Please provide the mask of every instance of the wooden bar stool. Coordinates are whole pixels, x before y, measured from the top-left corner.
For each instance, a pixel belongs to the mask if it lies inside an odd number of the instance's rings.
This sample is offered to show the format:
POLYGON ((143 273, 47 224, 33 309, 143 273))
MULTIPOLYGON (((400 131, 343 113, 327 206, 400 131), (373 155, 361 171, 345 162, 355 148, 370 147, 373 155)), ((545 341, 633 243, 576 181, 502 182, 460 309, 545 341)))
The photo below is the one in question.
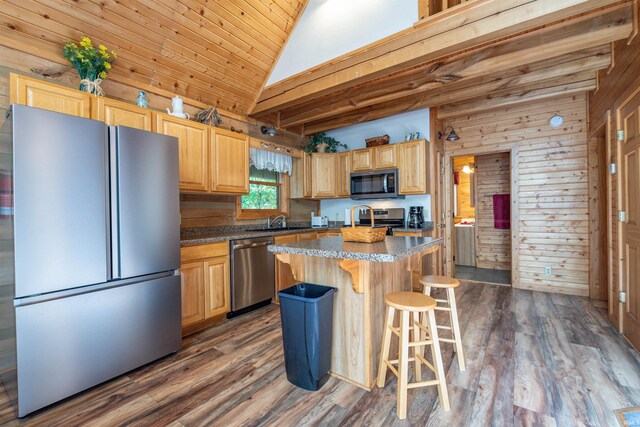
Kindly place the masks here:
POLYGON ((432 275, 428 275, 422 277, 419 281, 423 286, 423 293, 428 296, 431 296, 431 288, 438 288, 446 289, 446 300, 435 299, 436 303, 440 303, 440 306, 436 306, 435 310, 448 311, 450 321, 449 326, 439 324, 436 328, 451 331, 451 338, 438 337, 440 342, 453 343, 454 348, 454 352, 456 352, 460 371, 465 371, 465 364, 462 344, 454 289, 460 285, 459 280, 449 277, 432 275))
POLYGON ((385 296, 385 302, 387 306, 387 313, 377 381, 377 386, 381 388, 385 386, 387 367, 398 377, 397 396, 397 415, 399 419, 405 419, 407 412, 407 389, 435 385, 437 385, 441 405, 445 411, 449 412, 450 408, 438 338, 434 311, 437 302, 431 297, 415 292, 395 292, 385 296), (389 355, 392 333, 399 337, 399 353, 397 359, 390 360, 389 355), (425 365, 435 373, 435 380, 422 381, 421 364, 425 365), (423 356, 423 346, 431 346, 433 364, 429 363, 423 356), (414 362, 414 383, 408 383, 408 377, 409 362, 414 362), (400 311, 400 324, 398 329, 393 324, 396 309, 400 311), (420 321, 420 313, 427 313, 428 327, 420 321), (413 357, 409 357, 409 347, 413 348, 413 357), (413 339, 409 340, 410 331, 413 339))

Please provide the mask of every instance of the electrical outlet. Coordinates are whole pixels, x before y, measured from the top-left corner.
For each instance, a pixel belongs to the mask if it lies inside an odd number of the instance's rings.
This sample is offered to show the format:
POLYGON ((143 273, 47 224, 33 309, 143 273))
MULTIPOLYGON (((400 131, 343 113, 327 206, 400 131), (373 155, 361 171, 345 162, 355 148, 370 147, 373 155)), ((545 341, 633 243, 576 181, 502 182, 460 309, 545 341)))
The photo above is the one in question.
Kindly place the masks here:
POLYGON ((552 274, 552 267, 550 266, 546 266, 544 270, 546 276, 551 276, 552 274))

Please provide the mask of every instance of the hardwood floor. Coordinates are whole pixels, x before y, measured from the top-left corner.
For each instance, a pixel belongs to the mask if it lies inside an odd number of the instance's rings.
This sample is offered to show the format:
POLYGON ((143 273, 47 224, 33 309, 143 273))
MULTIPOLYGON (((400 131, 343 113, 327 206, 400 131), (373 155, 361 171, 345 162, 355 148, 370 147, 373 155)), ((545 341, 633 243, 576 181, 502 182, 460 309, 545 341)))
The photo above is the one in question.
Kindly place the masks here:
POLYGON ((456 265, 455 275, 454 277, 461 280, 466 280, 494 284, 498 284, 511 285, 511 270, 503 270, 480 268, 468 266, 456 265))
POLYGON ((464 284, 456 291, 468 369, 460 373, 450 345, 445 344, 443 348, 451 406, 451 412, 443 412, 439 406, 435 387, 412 390, 409 394, 409 413, 406 421, 400 422, 395 415, 396 379, 388 379, 386 387, 369 392, 333 378, 317 393, 301 390, 288 383, 284 371, 278 306, 273 305, 186 338, 182 351, 17 421, 4 389, 0 389, 0 424, 61 426, 80 425, 150 425, 173 426, 230 425, 428 425, 432 426, 533 425, 561 426, 582 425, 618 425, 614 409, 640 405, 640 356, 610 325, 603 310, 595 307, 585 298, 518 290, 503 286, 464 284))

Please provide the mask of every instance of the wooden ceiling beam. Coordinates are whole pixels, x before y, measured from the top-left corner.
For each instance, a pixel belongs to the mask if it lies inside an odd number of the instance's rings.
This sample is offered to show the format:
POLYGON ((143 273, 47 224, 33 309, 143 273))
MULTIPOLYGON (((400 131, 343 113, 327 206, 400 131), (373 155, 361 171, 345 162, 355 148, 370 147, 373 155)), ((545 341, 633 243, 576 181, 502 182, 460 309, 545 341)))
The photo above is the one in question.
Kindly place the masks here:
POLYGON ((438 118, 443 120, 498 108, 535 101, 538 101, 563 95, 585 92, 595 89, 596 83, 593 73, 590 73, 590 79, 549 87, 545 87, 538 89, 528 90, 518 93, 512 93, 499 96, 486 96, 473 101, 468 101, 463 103, 447 105, 438 109, 438 118))
MULTIPOLYGON (((594 71, 608 66, 610 61, 610 46, 606 44, 592 48, 571 52, 559 58, 546 59, 526 66, 517 62, 509 69, 497 75, 493 72, 487 75, 474 78, 466 78, 450 83, 441 83, 432 79, 440 77, 421 73, 414 73, 408 77, 404 76, 398 84, 395 79, 390 79, 392 86, 376 84, 374 87, 362 86, 355 90, 347 91, 342 96, 336 95, 334 99, 323 98, 312 105, 304 105, 293 111, 284 110, 280 120, 283 127, 316 121, 344 114, 350 111, 395 99, 423 94, 431 99, 431 106, 443 105, 448 102, 455 102, 502 88, 525 84, 587 70, 594 71)), ((539 45, 540 53, 552 51, 552 46, 539 45)))
POLYGON ((454 13, 445 13, 433 20, 424 20, 430 25, 422 25, 399 33, 386 39, 265 88, 252 113, 258 116, 264 113, 286 108, 325 95, 411 67, 487 43, 507 36, 614 4, 613 8, 624 8, 630 16, 632 10, 629 4, 620 5, 618 0, 532 0, 528 2, 520 0, 479 0, 455 9, 454 13))
MULTIPOLYGON (((557 77, 519 86, 504 88, 490 92, 483 91, 484 98, 476 95, 465 95, 469 90, 461 89, 456 92, 465 102, 454 104, 454 115, 459 115, 455 108, 467 108, 469 104, 483 103, 487 109, 501 107, 505 101, 510 104, 521 102, 526 102, 533 99, 543 99, 560 94, 591 90, 590 86, 594 84, 594 76, 593 71, 583 71, 567 76, 557 77), (489 106, 496 103, 496 107, 489 106)), ((367 107, 325 120, 305 124, 305 135, 337 128, 351 124, 364 122, 422 108, 433 107, 432 98, 424 95, 411 96, 367 107)), ((441 114, 441 110, 449 107, 438 107, 438 119, 447 118, 450 113, 441 114)))

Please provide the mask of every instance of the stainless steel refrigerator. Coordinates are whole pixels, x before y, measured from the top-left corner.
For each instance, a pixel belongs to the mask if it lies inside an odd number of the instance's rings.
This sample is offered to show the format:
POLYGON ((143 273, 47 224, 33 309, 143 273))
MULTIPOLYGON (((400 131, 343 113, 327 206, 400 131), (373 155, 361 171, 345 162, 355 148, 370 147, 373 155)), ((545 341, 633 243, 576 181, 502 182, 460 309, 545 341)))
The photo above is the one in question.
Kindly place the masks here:
POLYGON ((101 122, 13 104, 1 131, 0 172, 2 194, 0 200, 0 259, 2 271, 0 275, 0 329, 6 331, 1 338, 0 369, 6 384, 11 383, 11 372, 17 373, 18 416, 22 416, 178 350, 181 344, 181 300, 179 275, 179 221, 178 142, 176 138, 125 127, 109 127, 101 122))

